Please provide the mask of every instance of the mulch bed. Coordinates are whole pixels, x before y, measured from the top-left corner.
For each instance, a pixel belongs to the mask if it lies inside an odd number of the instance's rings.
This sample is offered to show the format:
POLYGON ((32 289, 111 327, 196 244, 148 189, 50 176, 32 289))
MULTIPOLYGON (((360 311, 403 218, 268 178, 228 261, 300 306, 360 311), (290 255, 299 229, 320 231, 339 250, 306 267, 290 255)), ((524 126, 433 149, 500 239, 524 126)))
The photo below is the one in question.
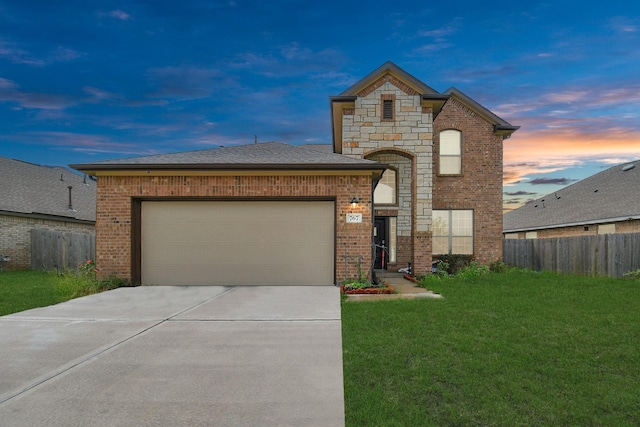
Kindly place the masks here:
POLYGON ((352 295, 355 294, 394 294, 395 290, 388 284, 384 282, 384 287, 379 287, 381 286, 367 288, 355 289, 350 289, 346 290, 344 284, 340 284, 340 290, 342 294, 352 295))

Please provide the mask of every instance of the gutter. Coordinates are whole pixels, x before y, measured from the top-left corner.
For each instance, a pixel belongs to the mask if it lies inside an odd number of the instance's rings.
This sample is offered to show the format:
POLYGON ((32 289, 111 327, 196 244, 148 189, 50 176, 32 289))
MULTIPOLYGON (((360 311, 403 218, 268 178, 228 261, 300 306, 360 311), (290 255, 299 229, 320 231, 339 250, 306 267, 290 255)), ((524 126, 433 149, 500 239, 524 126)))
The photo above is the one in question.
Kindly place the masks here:
POLYGON ((8 211, 0 211, 0 216, 10 216, 28 218, 35 219, 39 219, 64 222, 91 225, 95 225, 96 221, 95 220, 79 219, 79 218, 56 215, 33 212, 34 213, 27 213, 8 211))
POLYGON ((232 163, 218 164, 192 164, 188 163, 178 164, 84 164, 71 164, 70 167, 81 171, 106 171, 129 170, 133 171, 160 170, 179 170, 202 171, 220 170, 231 171, 236 170, 240 171, 253 170, 258 171, 263 170, 267 171, 280 170, 311 170, 315 171, 320 170, 385 170, 385 166, 376 162, 369 164, 345 163, 323 164, 304 163, 288 164, 259 163, 253 164, 236 164, 232 163))

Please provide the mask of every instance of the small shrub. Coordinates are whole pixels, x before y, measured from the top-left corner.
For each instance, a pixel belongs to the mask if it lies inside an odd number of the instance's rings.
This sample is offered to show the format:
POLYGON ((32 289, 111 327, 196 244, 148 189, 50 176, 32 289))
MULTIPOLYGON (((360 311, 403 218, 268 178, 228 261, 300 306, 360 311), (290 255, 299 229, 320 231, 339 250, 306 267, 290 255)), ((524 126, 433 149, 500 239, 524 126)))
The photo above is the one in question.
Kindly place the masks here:
POLYGON ((469 265, 465 267, 457 273, 455 277, 458 278, 467 279, 479 277, 489 274, 491 272, 489 266, 481 264, 474 260, 469 265))
POLYGON ((96 269, 94 260, 90 259, 83 264, 79 264, 77 272, 80 276, 83 276, 91 280, 96 280, 96 274, 98 273, 98 269, 96 269))
POLYGON ((454 275, 463 269, 468 266, 473 259, 473 255, 451 254, 443 255, 438 258, 439 262, 437 268, 439 269, 446 270, 447 274, 454 275))
POLYGON ((442 281, 447 280, 451 277, 448 272, 449 268, 449 264, 444 260, 439 260, 435 267, 435 271, 430 274, 425 275, 418 278, 418 285, 425 288, 429 288, 429 284, 434 282, 438 282, 442 281))
POLYGON ((102 282, 104 286, 108 289, 113 289, 121 287, 133 287, 134 285, 128 280, 116 277, 112 277, 102 282))
POLYGON ((105 281, 101 281, 97 279, 96 275, 98 271, 95 267, 95 262, 92 260, 88 260, 84 263, 79 265, 77 270, 73 271, 67 271, 59 274, 59 279, 56 288, 58 294, 66 298, 75 298, 89 295, 124 286, 131 286, 130 282, 123 279, 115 278, 111 278, 105 281))
MULTIPOLYGON (((421 277, 418 284, 423 287, 428 288, 431 283, 452 279, 460 279, 464 280, 483 276, 492 272, 489 266, 481 264, 474 260, 470 260, 468 264, 458 269, 456 273, 449 273, 452 269, 448 263, 446 258, 442 258, 436 265, 436 269, 432 274, 421 277)), ((461 256, 455 260, 456 263, 460 263, 461 256)))
POLYGON ((344 283, 344 289, 347 290, 363 289, 365 288, 372 287, 372 284, 368 282, 356 281, 352 281, 354 282, 350 282, 344 283))
POLYGON ((489 268, 491 272, 500 273, 506 273, 509 271, 510 267, 501 260, 497 260, 492 262, 489 266, 489 268))
POLYGON ((636 269, 638 270, 628 272, 623 274, 623 277, 629 279, 631 279, 640 280, 640 269, 636 269))
POLYGON ((439 260, 437 264, 436 265, 436 270, 431 274, 440 277, 445 277, 449 276, 450 272, 450 264, 445 260, 439 260))

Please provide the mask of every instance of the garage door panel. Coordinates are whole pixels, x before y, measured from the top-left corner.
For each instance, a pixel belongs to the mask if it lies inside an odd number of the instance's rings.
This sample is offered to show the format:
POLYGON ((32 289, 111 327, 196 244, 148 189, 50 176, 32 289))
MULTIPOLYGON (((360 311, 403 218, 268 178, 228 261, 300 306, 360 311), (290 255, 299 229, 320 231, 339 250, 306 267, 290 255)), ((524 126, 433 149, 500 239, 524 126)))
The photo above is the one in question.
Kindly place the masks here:
POLYGON ((155 202, 143 202, 142 213, 142 279, 144 284, 251 285, 269 284, 276 285, 293 285, 308 284, 327 285, 332 284, 334 275, 334 246, 335 218, 333 202, 155 202))

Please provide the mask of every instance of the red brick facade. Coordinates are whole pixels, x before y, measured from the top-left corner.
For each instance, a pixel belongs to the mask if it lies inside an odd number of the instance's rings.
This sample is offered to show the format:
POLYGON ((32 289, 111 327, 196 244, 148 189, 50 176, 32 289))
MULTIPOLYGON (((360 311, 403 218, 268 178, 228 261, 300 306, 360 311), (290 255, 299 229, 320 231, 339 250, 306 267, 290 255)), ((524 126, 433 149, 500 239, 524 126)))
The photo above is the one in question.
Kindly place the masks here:
POLYGON ((337 282, 349 277, 358 277, 354 262, 348 262, 345 269, 345 255, 351 257, 362 256, 362 266, 368 266, 371 262, 371 233, 372 227, 371 174, 320 175, 300 175, 283 173, 283 175, 261 176, 98 176, 96 234, 96 262, 102 278, 117 277, 134 281, 136 243, 134 235, 140 224, 140 219, 135 207, 137 201, 161 197, 174 199, 223 200, 231 198, 235 200, 276 200, 311 199, 336 200, 336 229, 335 272, 337 282), (362 223, 345 223, 346 213, 361 213, 363 217, 362 223), (354 209, 350 201, 356 196, 360 202, 354 209))
POLYGON ((502 188, 503 154, 502 137, 494 133, 492 124, 452 96, 446 103, 434 122, 434 150, 433 209, 440 210, 459 209, 474 210, 474 256, 480 263, 487 264, 502 258, 502 188), (452 128, 461 132, 462 172, 461 176, 443 176, 438 174, 439 166, 439 132, 452 128))

